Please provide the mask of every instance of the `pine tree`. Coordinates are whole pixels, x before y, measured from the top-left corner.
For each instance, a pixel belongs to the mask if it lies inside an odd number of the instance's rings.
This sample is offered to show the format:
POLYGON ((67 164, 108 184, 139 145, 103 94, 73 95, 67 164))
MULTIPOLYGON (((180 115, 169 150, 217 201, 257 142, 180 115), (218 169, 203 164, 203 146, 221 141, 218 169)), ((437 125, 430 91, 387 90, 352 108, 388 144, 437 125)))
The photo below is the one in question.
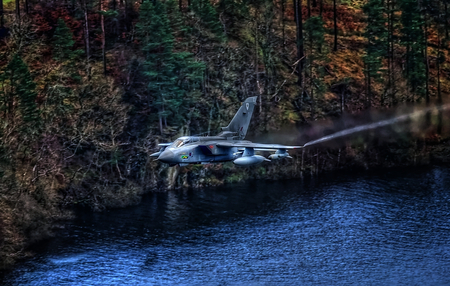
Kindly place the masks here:
POLYGON ((422 14, 418 6, 418 3, 414 0, 400 0, 400 7, 402 11, 401 19, 402 27, 401 31, 402 35, 400 43, 406 47, 405 59, 406 63, 405 71, 406 77, 411 88, 411 91, 417 94, 421 97, 425 95, 426 70, 424 54, 425 45, 422 14))
MULTIPOLYGON (((298 78, 297 85, 301 88, 303 88, 303 79, 302 75, 304 67, 304 44, 303 29, 302 6, 302 0, 294 0, 294 13, 296 25, 296 32, 297 54, 297 61, 296 69, 298 78)), ((302 95, 299 97, 302 98, 302 95)))
POLYGON ((5 112, 12 116, 15 111, 15 106, 14 102, 19 101, 18 109, 22 116, 23 122, 36 127, 40 120, 39 112, 37 108, 36 101, 37 94, 35 90, 36 89, 36 85, 33 80, 27 65, 23 61, 20 56, 16 54, 9 63, 6 68, 0 79, 8 85, 8 90, 3 96, 3 103, 5 106, 5 112))
POLYGON ((202 23, 202 27, 212 32, 219 41, 225 40, 225 37, 221 23, 220 23, 218 15, 215 9, 212 5, 209 0, 193 0, 192 3, 191 8, 200 19, 202 23))
POLYGON ((395 92, 395 84, 396 86, 395 77, 395 73, 394 68, 395 62, 394 58, 395 52, 395 48, 394 43, 397 39, 396 32, 396 23, 398 22, 396 14, 396 0, 386 0, 387 9, 386 9, 388 20, 387 18, 388 23, 387 32, 387 44, 386 49, 387 47, 388 69, 388 85, 387 87, 390 92, 392 105, 396 103, 395 92))
POLYGON ((189 34, 189 30, 184 21, 185 19, 184 15, 180 11, 176 0, 169 0, 165 2, 168 19, 170 23, 170 27, 174 38, 174 46, 175 50, 180 50, 184 49, 189 48, 190 43, 189 34))
MULTIPOLYGON (((4 15, 3 0, 0 0, 0 32, 4 27, 4 15)), ((0 35, 1 37, 1 33, 0 35)))
POLYGON ((367 39, 366 54, 364 57, 365 68, 367 84, 367 107, 371 106, 372 96, 372 92, 371 88, 372 84, 372 79, 380 79, 380 71, 382 64, 382 60, 386 55, 387 47, 388 41, 387 43, 388 32, 386 26, 386 20, 384 16, 385 9, 382 0, 370 0, 363 8, 364 13, 367 15, 367 26, 364 34, 367 39))
POLYGON ((136 26, 137 34, 141 41, 142 49, 144 56, 144 73, 148 80, 147 89, 148 94, 147 103, 157 110, 160 132, 169 125, 181 125, 186 118, 189 108, 189 103, 186 94, 192 90, 198 88, 198 84, 202 69, 202 65, 194 61, 192 55, 186 52, 174 52, 174 39, 167 14, 165 5, 159 1, 155 1, 154 4, 149 1, 144 1, 140 9, 140 15, 139 22, 136 26))
POLYGON ((243 26, 245 22, 245 18, 249 16, 249 9, 247 5, 247 1, 224 0, 220 0, 218 4, 217 9, 221 16, 223 23, 225 27, 225 34, 231 36, 239 34, 239 29, 243 26))
POLYGON ((334 35, 334 42, 333 51, 337 51, 337 41, 338 37, 337 24, 337 7, 336 0, 333 0, 333 17, 334 35))
POLYGON ((324 73, 323 62, 325 59, 325 37, 324 39, 325 31, 323 19, 315 16, 308 19, 305 23, 305 38, 307 46, 306 52, 307 59, 306 61, 309 73, 309 82, 311 105, 311 115, 314 119, 316 111, 316 100, 315 98, 323 95, 325 91, 325 86, 323 81, 324 73))
POLYGON ((73 45, 76 43, 73 39, 73 35, 71 31, 63 19, 59 18, 57 22, 57 26, 53 36, 53 44, 54 48, 53 53, 55 60, 61 61, 72 60, 77 55, 72 51, 73 45))

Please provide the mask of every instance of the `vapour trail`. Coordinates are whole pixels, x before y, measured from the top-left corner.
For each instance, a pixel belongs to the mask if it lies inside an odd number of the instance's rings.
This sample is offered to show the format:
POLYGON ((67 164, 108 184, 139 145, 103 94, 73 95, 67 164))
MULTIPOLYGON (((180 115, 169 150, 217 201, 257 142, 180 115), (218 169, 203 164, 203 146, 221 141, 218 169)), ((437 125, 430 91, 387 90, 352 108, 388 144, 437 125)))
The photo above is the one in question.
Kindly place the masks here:
POLYGON ((337 132, 312 141, 310 141, 303 145, 303 147, 311 146, 312 145, 325 142, 340 137, 367 130, 375 129, 381 127, 389 125, 406 120, 413 117, 417 116, 422 115, 427 112, 437 109, 438 110, 445 110, 450 108, 450 104, 437 107, 431 107, 418 111, 408 114, 400 116, 390 119, 364 125, 358 126, 348 129, 337 132))

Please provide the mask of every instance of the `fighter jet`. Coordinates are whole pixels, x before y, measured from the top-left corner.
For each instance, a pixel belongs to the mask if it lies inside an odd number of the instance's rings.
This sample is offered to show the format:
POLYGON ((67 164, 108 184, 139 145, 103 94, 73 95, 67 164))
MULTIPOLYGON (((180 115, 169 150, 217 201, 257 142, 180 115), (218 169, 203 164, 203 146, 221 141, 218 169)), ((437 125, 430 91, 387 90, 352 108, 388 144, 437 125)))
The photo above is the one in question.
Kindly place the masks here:
POLYGON ((191 164, 205 164, 232 161, 235 165, 242 166, 252 166, 267 161, 285 158, 292 158, 288 153, 288 149, 299 149, 303 146, 288 146, 276 144, 262 144, 244 140, 248 130, 249 125, 256 103, 256 97, 248 97, 239 109, 227 127, 222 127, 222 132, 215 136, 186 136, 180 137, 173 142, 158 144, 160 148, 159 152, 149 155, 152 157, 157 157, 157 160, 167 163, 171 166, 179 165, 184 166, 191 164), (260 155, 256 155, 254 151, 271 151, 276 153, 270 155, 268 159, 260 155))

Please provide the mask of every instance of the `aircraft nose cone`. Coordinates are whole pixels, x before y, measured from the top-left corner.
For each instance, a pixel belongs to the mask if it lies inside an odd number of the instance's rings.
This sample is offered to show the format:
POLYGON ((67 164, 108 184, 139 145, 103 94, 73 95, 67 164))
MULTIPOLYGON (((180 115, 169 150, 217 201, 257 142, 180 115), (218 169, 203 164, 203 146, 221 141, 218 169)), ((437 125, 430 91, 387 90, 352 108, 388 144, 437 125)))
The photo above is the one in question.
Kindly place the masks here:
POLYGON ((175 157, 173 152, 169 150, 164 150, 158 158, 158 160, 163 162, 166 163, 172 163, 174 161, 175 157))

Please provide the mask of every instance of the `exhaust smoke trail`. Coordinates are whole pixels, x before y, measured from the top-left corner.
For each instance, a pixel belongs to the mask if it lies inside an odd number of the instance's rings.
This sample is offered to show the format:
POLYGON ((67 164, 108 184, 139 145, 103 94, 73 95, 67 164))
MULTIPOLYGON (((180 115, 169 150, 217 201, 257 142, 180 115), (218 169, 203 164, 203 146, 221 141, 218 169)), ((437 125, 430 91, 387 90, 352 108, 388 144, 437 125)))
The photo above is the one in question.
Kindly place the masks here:
POLYGON ((432 107, 428 108, 408 114, 400 116, 390 119, 380 121, 373 123, 368 124, 354 127, 349 129, 343 130, 320 138, 315 140, 309 141, 302 146, 305 147, 321 143, 335 139, 341 137, 353 134, 358 132, 370 130, 400 122, 419 116, 423 115, 428 112, 435 110, 441 111, 446 110, 450 108, 450 104, 437 107, 432 107))

